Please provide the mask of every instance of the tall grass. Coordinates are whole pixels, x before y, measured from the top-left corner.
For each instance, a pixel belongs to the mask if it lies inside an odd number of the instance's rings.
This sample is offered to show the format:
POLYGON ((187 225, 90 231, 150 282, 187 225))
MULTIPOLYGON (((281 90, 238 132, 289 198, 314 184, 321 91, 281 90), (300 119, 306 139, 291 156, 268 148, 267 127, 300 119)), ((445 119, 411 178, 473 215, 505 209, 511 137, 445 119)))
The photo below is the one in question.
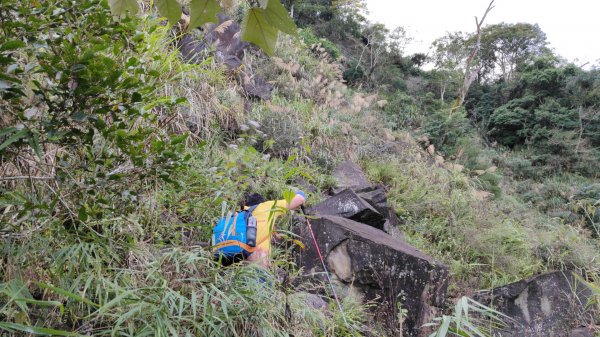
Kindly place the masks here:
POLYGON ((0 294, 6 301, 0 312, 0 316, 5 320, 18 322, 24 326, 52 327, 83 335, 112 336, 116 335, 155 336, 187 335, 192 336, 271 336, 310 335, 312 330, 323 332, 323 336, 345 336, 322 311, 308 307, 300 295, 289 296, 276 285, 280 283, 273 274, 252 264, 237 264, 224 269, 218 267, 211 254, 200 248, 158 250, 151 246, 137 245, 135 249, 128 251, 120 267, 100 268, 82 267, 79 262, 84 258, 99 265, 106 261, 91 251, 72 246, 68 251, 81 250, 76 259, 58 259, 53 269, 57 273, 65 269, 64 274, 56 275, 60 284, 56 285, 13 279, 0 285, 0 294), (79 271, 75 277, 69 273, 73 270, 79 271), (290 311, 294 317, 285 315, 290 311))
POLYGON ((461 173, 433 166, 428 161, 395 159, 365 160, 367 172, 371 178, 384 184, 389 190, 388 196, 402 220, 407 240, 419 248, 450 265, 455 280, 450 289, 478 289, 498 286, 554 268, 564 268, 597 269, 597 247, 593 240, 579 235, 576 230, 536 212, 517 200, 504 196, 495 200, 480 200, 474 193, 478 185, 461 173))

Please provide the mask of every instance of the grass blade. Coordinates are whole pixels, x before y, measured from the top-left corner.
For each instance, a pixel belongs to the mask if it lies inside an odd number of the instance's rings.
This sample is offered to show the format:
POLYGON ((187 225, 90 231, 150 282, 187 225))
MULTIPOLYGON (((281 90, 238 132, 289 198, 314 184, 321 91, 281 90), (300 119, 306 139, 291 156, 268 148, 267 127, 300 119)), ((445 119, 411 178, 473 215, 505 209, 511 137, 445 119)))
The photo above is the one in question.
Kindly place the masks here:
POLYGON ((48 328, 27 326, 20 324, 8 322, 0 322, 0 329, 11 331, 9 332, 18 331, 37 335, 60 336, 79 336, 78 334, 71 332, 61 330, 57 330, 48 328))

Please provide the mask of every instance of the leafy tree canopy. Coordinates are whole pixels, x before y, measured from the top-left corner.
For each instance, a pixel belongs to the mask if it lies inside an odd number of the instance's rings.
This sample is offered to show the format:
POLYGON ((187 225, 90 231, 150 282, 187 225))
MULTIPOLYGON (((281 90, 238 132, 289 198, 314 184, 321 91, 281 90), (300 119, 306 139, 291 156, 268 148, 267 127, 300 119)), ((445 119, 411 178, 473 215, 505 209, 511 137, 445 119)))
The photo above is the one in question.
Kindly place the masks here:
MULTIPOLYGON (((277 36, 280 31, 288 34, 295 35, 297 31, 296 26, 279 0, 263 0, 254 2, 252 7, 247 10, 243 20, 242 31, 242 39, 258 46, 268 54, 272 56, 277 40, 277 36)), ((189 4, 190 15, 189 30, 210 22, 218 22, 217 15, 224 8, 231 7, 231 2, 224 0, 220 1, 214 0, 192 0, 189 4)), ((175 0, 155 0, 155 4, 160 15, 166 17, 171 24, 176 24, 182 17, 182 5, 175 0)), ((114 15, 120 17, 137 14, 139 8, 136 0, 110 0, 109 4, 114 15)))

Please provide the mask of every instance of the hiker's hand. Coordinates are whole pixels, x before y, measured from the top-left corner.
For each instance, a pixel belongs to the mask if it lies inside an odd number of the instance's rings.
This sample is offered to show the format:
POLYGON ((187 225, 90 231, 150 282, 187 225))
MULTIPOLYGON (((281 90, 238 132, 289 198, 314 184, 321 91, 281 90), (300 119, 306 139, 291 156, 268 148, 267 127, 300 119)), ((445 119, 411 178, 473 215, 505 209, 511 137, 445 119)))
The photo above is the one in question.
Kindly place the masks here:
POLYGON ((288 209, 292 210, 296 209, 305 203, 306 199, 305 194, 304 192, 300 190, 295 190, 295 195, 288 206, 288 209))

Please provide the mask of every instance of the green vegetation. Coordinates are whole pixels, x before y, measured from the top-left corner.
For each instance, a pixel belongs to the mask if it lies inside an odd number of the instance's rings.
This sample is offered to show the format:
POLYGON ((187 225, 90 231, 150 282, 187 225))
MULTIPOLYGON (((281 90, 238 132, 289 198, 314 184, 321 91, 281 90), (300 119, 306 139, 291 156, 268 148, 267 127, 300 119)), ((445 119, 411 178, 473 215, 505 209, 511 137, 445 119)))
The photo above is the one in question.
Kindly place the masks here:
MULTIPOLYGON (((600 196, 597 165, 600 160, 600 73, 567 63, 546 48, 545 35, 536 24, 498 24, 483 28, 478 75, 462 108, 450 112, 464 74, 464 61, 475 38, 467 33, 451 33, 435 42, 431 60, 422 55, 403 55, 403 46, 409 39, 403 31, 368 22, 361 13, 361 1, 326 2, 314 0, 280 2, 293 10, 300 38, 277 33, 295 33, 287 19, 275 20, 285 8, 271 0, 266 8, 212 1, 191 1, 191 28, 213 21, 218 5, 246 13, 244 36, 273 57, 248 52, 244 64, 274 85, 271 101, 252 101, 243 94, 236 74, 229 73, 210 55, 200 64, 183 64, 174 46, 180 32, 166 23, 178 21, 182 11, 175 0, 155 2, 164 20, 149 12, 114 19, 113 15, 138 12, 136 1, 10 1, 0 4, 0 111, 0 330, 30 335, 349 336, 383 335, 382 328, 372 326, 368 305, 349 295, 342 301, 349 323, 345 325, 335 307, 316 309, 306 304, 309 293, 327 294, 328 288, 304 280, 291 257, 292 236, 275 250, 275 268, 266 275, 247 263, 220 269, 205 246, 214 223, 224 212, 236 209, 243 191, 254 190, 270 198, 279 198, 301 180, 316 187, 309 199, 316 203, 333 183, 330 173, 338 162, 350 158, 360 163, 372 181, 384 184, 408 242, 451 267, 450 297, 455 298, 555 269, 576 270, 596 284, 599 276, 600 196), (247 31, 249 26, 268 20, 268 34, 247 31), (434 70, 420 69, 426 61, 434 64, 434 70)), ((450 314, 440 318, 438 334, 486 335, 462 314, 470 309, 493 313, 464 297, 450 314)), ((280 228, 287 235, 292 219, 285 216, 280 228)))

